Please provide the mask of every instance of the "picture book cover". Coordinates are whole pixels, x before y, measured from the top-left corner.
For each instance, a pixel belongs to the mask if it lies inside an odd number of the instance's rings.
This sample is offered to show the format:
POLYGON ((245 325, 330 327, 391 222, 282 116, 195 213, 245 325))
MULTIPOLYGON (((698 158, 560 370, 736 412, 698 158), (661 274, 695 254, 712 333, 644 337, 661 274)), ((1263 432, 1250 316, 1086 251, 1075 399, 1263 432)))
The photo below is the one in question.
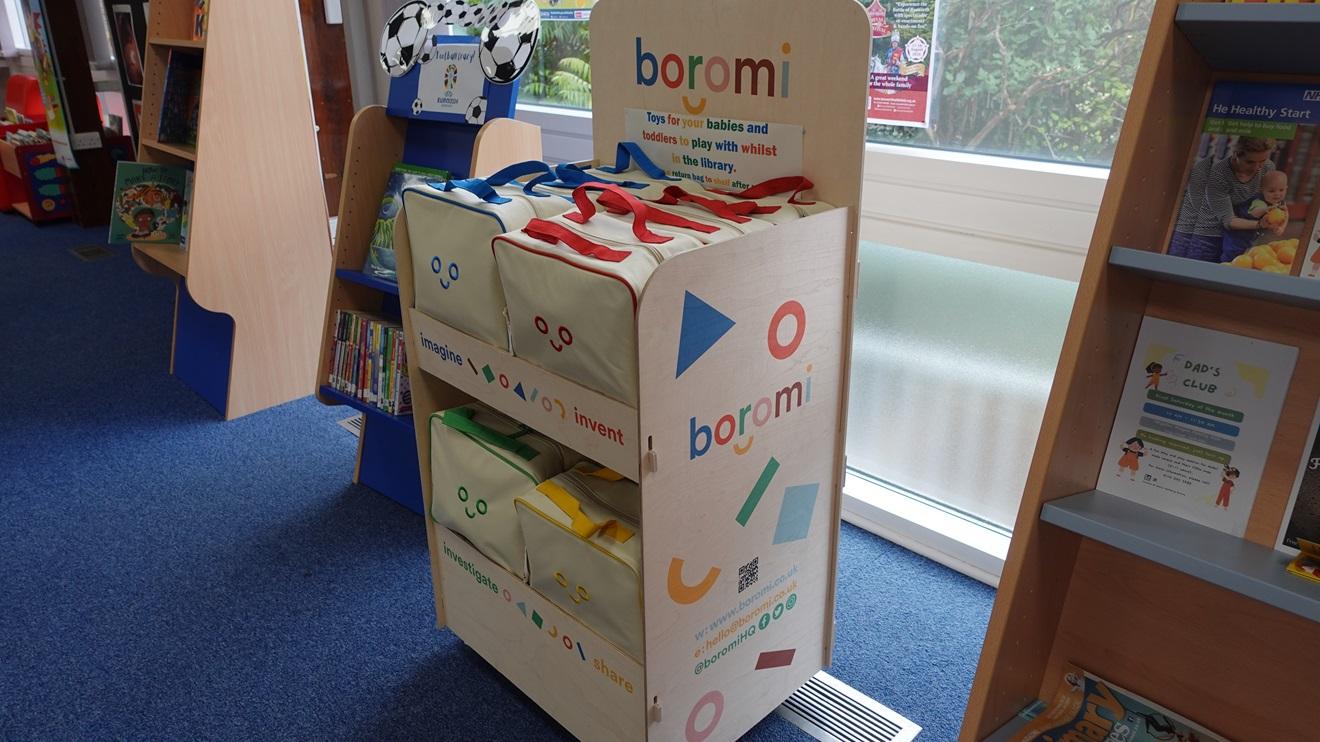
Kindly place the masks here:
POLYGON ((1110 683, 1074 665, 1067 664, 1051 702, 1039 701, 1019 714, 1030 721, 1013 738, 1014 742, 1053 742, 1057 740, 1122 740, 1126 742, 1228 742, 1225 738, 1153 702, 1110 683))
POLYGON ((202 75, 202 57, 196 54, 174 50, 170 52, 162 93, 162 100, 158 136, 159 142, 196 146, 202 75))
POLYGON ((1288 506, 1285 510, 1279 534, 1278 548, 1294 555, 1302 548, 1301 543, 1305 541, 1320 543, 1320 438, 1317 434, 1320 429, 1320 407, 1318 407, 1312 422, 1303 458, 1300 464, 1288 506))
POLYGON ((191 36, 192 40, 204 40, 206 36, 208 8, 209 0, 194 0, 193 5, 193 23, 191 31, 191 36))
POLYGON ((1320 584, 1320 543, 1309 541, 1305 539, 1298 539, 1299 552, 1287 567, 1287 571, 1291 573, 1320 584))
POLYGON ((191 173, 186 168, 163 165, 121 161, 117 167, 109 236, 109 243, 121 243, 127 241, 173 244, 182 244, 187 208, 187 199, 191 173))
POLYGON ((1320 144, 1320 85, 1222 80, 1214 86, 1178 206, 1173 233, 1166 252, 1171 255, 1284 275, 1297 275, 1303 266, 1305 231, 1320 174, 1311 161, 1320 144))
POLYGON ((441 170, 399 163, 392 170, 386 185, 369 245, 362 273, 387 281, 397 282, 397 266, 394 249, 394 227, 397 216, 402 207, 402 192, 405 187, 430 181, 444 181, 449 179, 449 173, 441 170))
POLYGON ((1308 241, 1308 250, 1305 258, 1302 263, 1300 275, 1306 278, 1313 279, 1320 278, 1320 219, 1318 219, 1308 241))
POLYGON ((1141 327, 1097 485, 1099 490, 1238 536, 1243 535, 1298 356, 1298 348, 1146 316, 1141 327))

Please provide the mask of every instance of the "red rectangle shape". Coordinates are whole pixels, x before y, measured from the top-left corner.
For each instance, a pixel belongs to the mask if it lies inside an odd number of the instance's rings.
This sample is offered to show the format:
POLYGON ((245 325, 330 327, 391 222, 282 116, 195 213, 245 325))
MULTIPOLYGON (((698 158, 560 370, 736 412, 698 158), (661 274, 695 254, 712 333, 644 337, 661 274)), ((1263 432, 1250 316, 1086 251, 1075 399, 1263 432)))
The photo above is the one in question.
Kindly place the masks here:
POLYGON ((791 665, 795 654, 795 649, 780 650, 763 652, 759 655, 755 669, 758 670, 782 667, 791 665))

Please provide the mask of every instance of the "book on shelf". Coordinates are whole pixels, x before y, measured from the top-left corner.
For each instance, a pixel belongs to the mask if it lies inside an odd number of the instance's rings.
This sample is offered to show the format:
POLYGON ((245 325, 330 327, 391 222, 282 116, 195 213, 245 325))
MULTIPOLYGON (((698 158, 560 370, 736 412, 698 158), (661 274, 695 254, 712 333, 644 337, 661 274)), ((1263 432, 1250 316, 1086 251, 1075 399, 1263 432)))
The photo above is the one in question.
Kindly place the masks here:
MULTIPOLYGON (((1320 406, 1312 421, 1303 457, 1293 487, 1289 503, 1285 510, 1279 533, 1277 548, 1296 556, 1306 543, 1320 544, 1320 434, 1320 406)), ((1311 551, 1319 551, 1318 546, 1311 551)))
POLYGON ((188 209, 191 196, 192 172, 189 168, 169 165, 124 161, 117 163, 108 241, 112 243, 128 241, 186 246, 188 209))
POLYGON ((1098 677, 1072 664, 1065 664, 1054 695, 1050 701, 1038 701, 1019 714, 1028 721, 1012 738, 1013 742, 1051 742, 1055 740, 1123 740, 1127 742, 1226 742, 1225 738, 1166 708, 1098 677))
POLYGON ((1312 166, 1313 153, 1320 147, 1320 100, 1313 85, 1285 82, 1251 81, 1219 81, 1214 86, 1202 120, 1191 161, 1184 176, 1171 239, 1166 249, 1170 255, 1276 274, 1315 276, 1318 268, 1310 259, 1320 256, 1316 249, 1314 194, 1320 182, 1320 170, 1312 166))
POLYGON ((371 313, 348 310, 338 310, 335 319, 335 339, 331 351, 332 363, 329 384, 337 391, 393 415, 401 415, 411 411, 411 392, 408 377, 403 329, 399 323, 371 313))
POLYGON ((191 39, 195 41, 200 41, 206 39, 209 0, 193 0, 193 20, 191 32, 191 39))
POLYGON ((397 263, 394 250, 394 229, 397 216, 402 209, 402 192, 405 187, 430 181, 446 181, 451 176, 447 171, 411 165, 404 163, 397 163, 389 175, 367 251, 367 256, 362 269, 364 274, 390 282, 397 282, 397 263))
POLYGON ((1244 534, 1298 355, 1298 348, 1147 316, 1143 321, 1131 361, 1097 485, 1100 490, 1240 537, 1244 534))
POLYGON ((170 50, 166 67, 157 137, 159 142, 195 147, 197 142, 202 76, 202 56, 190 51, 170 50))

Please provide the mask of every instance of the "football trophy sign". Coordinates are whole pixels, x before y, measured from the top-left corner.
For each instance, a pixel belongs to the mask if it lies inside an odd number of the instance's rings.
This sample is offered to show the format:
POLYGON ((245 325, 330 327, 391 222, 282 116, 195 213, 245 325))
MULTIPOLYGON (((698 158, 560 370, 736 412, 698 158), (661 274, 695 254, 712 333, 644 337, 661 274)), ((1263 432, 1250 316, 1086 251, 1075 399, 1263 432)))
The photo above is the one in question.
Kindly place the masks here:
POLYGON ((491 0, 481 3, 469 3, 462 0, 409 0, 388 19, 382 32, 379 51, 380 64, 391 77, 401 77, 418 65, 426 65, 435 59, 434 27, 447 24, 462 29, 480 28, 480 40, 477 52, 479 64, 486 79, 495 84, 509 85, 519 78, 527 68, 539 38, 540 12, 534 0, 491 0))

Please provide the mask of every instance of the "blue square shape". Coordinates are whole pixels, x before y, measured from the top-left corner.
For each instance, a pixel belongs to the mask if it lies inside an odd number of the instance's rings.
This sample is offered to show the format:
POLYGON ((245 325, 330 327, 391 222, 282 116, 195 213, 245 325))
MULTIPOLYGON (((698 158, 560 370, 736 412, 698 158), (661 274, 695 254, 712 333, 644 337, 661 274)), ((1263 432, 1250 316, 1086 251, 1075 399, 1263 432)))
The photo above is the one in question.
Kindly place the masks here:
POLYGON ((813 518, 814 506, 819 492, 819 483, 792 486, 785 489, 773 542, 776 545, 806 538, 813 518))

